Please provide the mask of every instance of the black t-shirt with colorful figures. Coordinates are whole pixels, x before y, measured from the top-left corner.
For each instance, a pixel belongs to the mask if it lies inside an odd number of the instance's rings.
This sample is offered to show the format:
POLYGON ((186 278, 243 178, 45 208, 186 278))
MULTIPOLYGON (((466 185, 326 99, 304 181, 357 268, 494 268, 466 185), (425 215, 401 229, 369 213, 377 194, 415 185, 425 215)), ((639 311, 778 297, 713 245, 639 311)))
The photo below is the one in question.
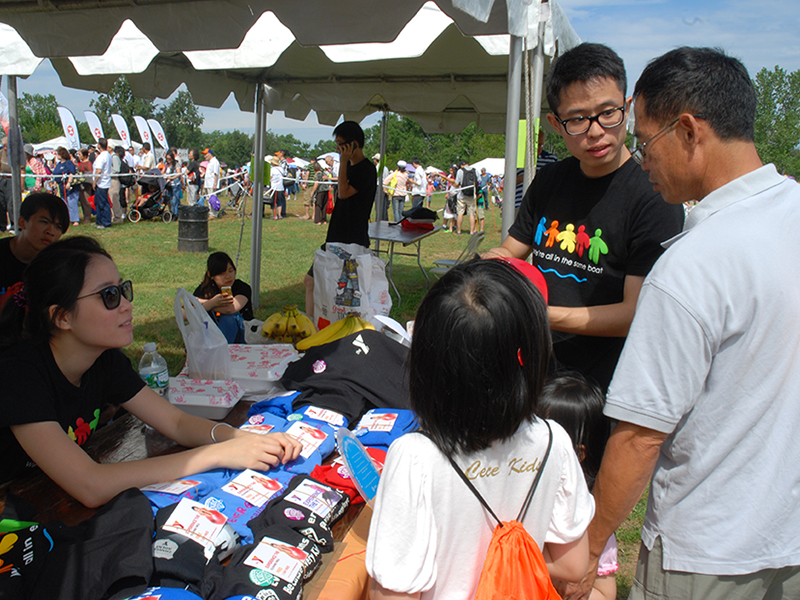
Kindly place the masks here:
POLYGON ((0 483, 36 468, 17 441, 10 429, 12 425, 54 421, 79 445, 84 445, 96 428, 102 409, 109 404, 121 404, 132 398, 144 387, 144 383, 133 368, 129 359, 119 350, 106 350, 84 375, 79 388, 70 383, 58 368, 49 345, 23 342, 6 351, 0 358, 0 381, 4 382, 0 396, 0 454, 3 458, 0 467, 0 483))
MULTIPOLYGON (((625 275, 645 276, 663 251, 660 243, 680 233, 683 223, 683 206, 667 204, 648 181, 648 175, 631 159, 613 173, 597 179, 584 176, 577 159, 570 157, 541 169, 526 192, 516 220, 509 232, 512 237, 533 247, 533 262, 544 274, 548 287, 550 305, 571 307, 613 304, 623 301, 625 275)), ((607 388, 624 342, 624 338, 605 338, 553 332, 554 350, 560 364, 575 369, 596 380, 603 388, 607 388)))

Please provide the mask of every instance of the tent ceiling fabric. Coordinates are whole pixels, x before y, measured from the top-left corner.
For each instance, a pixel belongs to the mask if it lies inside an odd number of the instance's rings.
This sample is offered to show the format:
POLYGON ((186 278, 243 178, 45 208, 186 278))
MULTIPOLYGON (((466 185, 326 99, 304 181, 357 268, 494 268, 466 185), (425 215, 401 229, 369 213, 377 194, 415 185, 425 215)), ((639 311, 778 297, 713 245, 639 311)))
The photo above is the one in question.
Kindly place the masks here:
MULTIPOLYGON (((167 98, 184 82, 197 105, 220 107, 233 91, 241 110, 254 111, 256 85, 265 84, 267 111, 283 111, 288 117, 303 119, 314 109, 321 124, 334 125, 342 115, 357 121, 377 110, 387 110, 414 118, 426 131, 447 133, 460 131, 473 120, 486 132, 501 133, 505 127, 509 37, 505 35, 465 36, 462 32, 470 27, 493 32, 506 15, 507 5, 499 0, 492 4, 489 20, 485 25, 452 7, 452 0, 403 3, 399 13, 394 6, 388 18, 385 3, 349 1, 333 22, 358 8, 364 11, 359 25, 372 23, 375 13, 402 27, 392 29, 393 42, 374 42, 385 32, 372 32, 367 42, 354 43, 347 27, 339 31, 339 45, 305 45, 295 30, 304 23, 316 27, 324 18, 300 19, 285 14, 285 4, 293 4, 293 11, 308 16, 297 4, 316 11, 321 3, 309 0, 294 3, 252 2, 252 7, 271 7, 249 21, 236 49, 164 51, 152 30, 143 30, 130 13, 97 57, 50 58, 64 86, 107 93, 120 73, 125 73, 136 97, 167 98)), ((2 9, 8 2, 0 0, 0 36, 15 40, 14 52, 0 52, 0 73, 13 73, 16 65, 25 65, 32 73, 39 59, 18 50, 26 45, 13 29, 1 24, 10 14, 2 9)), ((551 0, 553 16, 545 37, 545 49, 552 53, 557 39, 562 50, 580 42, 556 2, 551 0)), ((205 9, 207 2, 164 2, 164 8, 205 9)), ((162 6, 136 1, 134 7, 155 10, 162 6)), ((213 3, 220 12, 220 5, 241 5, 235 1, 213 3)), ((527 19, 539 19, 536 4, 527 19)), ((104 17, 105 7, 92 14, 104 17)), ((488 4, 490 0, 466 0, 488 4)), ((51 12, 36 13, 36 19, 51 12)), ((511 5, 525 0, 508 0, 511 5)), ((107 10, 123 10, 118 5, 107 10)))
MULTIPOLYGON (((378 2, 374 0, 349 0, 338 2, 327 0, 163 0, 79 0, 42 2, 38 0, 0 0, 0 21, 16 29, 35 55, 44 58, 103 54, 124 21, 130 18, 161 52, 174 52, 237 48, 263 12, 271 10, 290 31, 299 44, 309 46, 371 42, 389 42, 395 39, 405 25, 422 7, 424 0, 404 0, 400 2, 378 2), (91 35, 82 36, 77 41, 74 32, 91 31, 91 35)), ((508 32, 506 4, 499 0, 493 3, 487 22, 483 23, 453 6, 452 0, 437 0, 437 4, 457 25, 465 35, 501 34, 508 32)))

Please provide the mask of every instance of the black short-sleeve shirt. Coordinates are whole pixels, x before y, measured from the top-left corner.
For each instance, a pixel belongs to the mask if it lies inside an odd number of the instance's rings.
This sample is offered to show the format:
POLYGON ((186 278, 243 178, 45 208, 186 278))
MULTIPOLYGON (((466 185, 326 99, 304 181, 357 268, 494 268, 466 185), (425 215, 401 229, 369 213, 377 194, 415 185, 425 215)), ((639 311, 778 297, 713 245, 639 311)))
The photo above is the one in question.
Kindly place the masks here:
MULTIPOLYGON (((237 278, 231 286, 231 290, 233 297, 240 295, 247 297, 247 303, 239 312, 244 320, 250 320, 254 319, 252 305, 252 296, 251 287, 246 283, 237 278)), ((220 293, 218 286, 212 280, 210 294, 204 295, 199 285, 194 291, 193 294, 196 298, 209 299, 220 293)))
POLYGON ((0 482, 4 482, 35 467, 10 430, 12 425, 54 421, 79 445, 83 446, 96 429, 101 411, 107 404, 123 404, 137 394, 145 385, 123 352, 116 349, 104 351, 84 375, 80 387, 73 386, 59 370, 48 343, 38 344, 23 342, 5 351, 0 358, 0 381, 4 382, 0 395, 0 457, 0 482))
MULTIPOLYGON (((517 219, 509 231, 512 237, 533 247, 533 262, 546 277, 550 305, 570 307, 614 304, 623 301, 625 276, 645 276, 663 251, 661 243, 679 233, 683 224, 683 206, 667 204, 648 181, 648 175, 632 160, 627 161, 618 169, 605 177, 591 178, 584 175, 576 158, 570 157, 562 161, 544 166, 537 174, 524 196, 517 219)), ((604 389, 608 385, 623 345, 625 338, 606 338, 553 332, 554 350, 559 362, 594 378, 604 389)))
POLYGON ((13 238, 8 237, 0 240, 0 295, 5 294, 8 288, 15 284, 23 280, 24 269, 28 266, 17 259, 12 252, 10 247, 10 243, 13 238))
POLYGON ((353 165, 347 165, 347 173, 348 183, 358 191, 355 195, 344 199, 337 198, 331 215, 327 233, 326 242, 353 243, 369 248, 368 223, 375 197, 377 182, 377 173, 375 167, 371 161, 366 158, 353 165))

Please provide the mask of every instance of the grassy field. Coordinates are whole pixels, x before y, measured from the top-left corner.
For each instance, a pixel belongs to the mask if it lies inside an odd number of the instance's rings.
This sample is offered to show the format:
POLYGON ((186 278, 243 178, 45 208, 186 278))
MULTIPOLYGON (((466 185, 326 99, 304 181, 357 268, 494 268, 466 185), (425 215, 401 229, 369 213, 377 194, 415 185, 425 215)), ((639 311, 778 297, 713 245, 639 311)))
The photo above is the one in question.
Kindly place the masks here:
MULTIPOLYGON (((131 279, 134 284, 134 343, 125 351, 137 362, 145 342, 154 341, 169 364, 171 374, 175 376, 185 361, 183 343, 175 320, 173 308, 176 288, 183 287, 192 292, 202 279, 208 254, 177 252, 178 223, 144 222, 127 223, 103 231, 86 225, 70 228, 68 235, 88 235, 100 240, 113 257, 124 279, 131 279)), ((317 226, 311 221, 297 218, 302 209, 300 199, 288 202, 288 217, 280 221, 264 220, 263 225, 259 307, 255 312, 255 317, 263 320, 287 304, 296 304, 304 309, 303 277, 311 265, 314 253, 324 241, 327 225, 317 226)), ((249 215, 244 222, 229 210, 225 217, 209 220, 209 252, 225 251, 235 260, 241 233, 241 247, 237 266, 239 278, 249 282, 252 221, 249 215)), ((402 323, 414 318, 415 311, 425 292, 425 279, 414 258, 395 256, 393 278, 403 296, 402 306, 398 308, 395 296, 391 316, 402 323)), ((428 269, 436 258, 457 258, 467 241, 468 233, 460 236, 441 232, 424 240, 422 247, 422 265, 428 269)), ((490 213, 487 217, 485 249, 500 244, 500 213, 495 209, 496 231, 490 213)), ((443 195, 434 197, 434 209, 443 206, 443 195)))
MULTIPOLYGON (((178 223, 151 222, 125 223, 103 231, 84 225, 70 229, 68 235, 89 235, 98 239, 112 255, 124 279, 131 279, 134 284, 134 342, 125 351, 137 365, 145 342, 153 341, 167 361, 172 375, 176 375, 186 361, 183 342, 175 320, 173 307, 176 288, 183 287, 191 292, 202 281, 207 254, 177 252, 178 223)), ((256 317, 263 320, 287 304, 298 304, 302 311, 304 305, 303 277, 311 264, 314 252, 324 241, 326 226, 315 226, 312 221, 296 218, 302 207, 299 199, 288 203, 287 218, 279 221, 265 220, 263 226, 259 307, 255 312, 256 317)), ((238 263, 238 276, 245 281, 249 280, 252 220, 247 216, 242 232, 242 221, 229 211, 224 217, 209 221, 209 252, 226 251, 235 261, 241 233, 241 247, 238 263)), ((425 293, 425 279, 412 257, 394 257, 393 279, 403 295, 402 307, 393 306, 391 316, 402 323, 414 318, 416 309, 425 293)), ((621 568, 617 576, 620 598, 626 598, 634 574, 645 503, 644 498, 618 532, 621 568)), ((422 246, 422 265, 429 269, 435 259, 457 257, 468 240, 468 223, 464 222, 464 236, 441 232, 426 239, 422 246)), ((485 228, 486 236, 481 249, 487 249, 500 244, 501 215, 499 210, 487 211, 485 228)), ((432 208, 441 209, 444 203, 444 195, 434 195, 432 208)))

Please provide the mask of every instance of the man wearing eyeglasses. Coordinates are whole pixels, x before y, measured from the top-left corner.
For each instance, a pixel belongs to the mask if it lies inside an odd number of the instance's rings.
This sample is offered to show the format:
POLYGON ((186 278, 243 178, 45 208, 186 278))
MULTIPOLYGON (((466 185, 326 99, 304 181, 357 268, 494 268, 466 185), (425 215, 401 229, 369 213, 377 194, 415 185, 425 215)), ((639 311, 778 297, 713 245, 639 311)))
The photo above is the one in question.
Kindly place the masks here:
MULTIPOLYGON (((680 235, 668 241, 666 252, 645 280, 633 324, 608 393, 605 414, 620 421, 609 440, 594 489, 598 509, 589 531, 591 554, 596 559, 609 535, 629 512, 652 477, 636 577, 629 599, 657 598, 714 600, 800 598, 800 491, 798 431, 800 427, 800 328, 798 324, 800 289, 795 264, 800 251, 800 186, 776 172, 775 165, 762 165, 753 140, 757 95, 744 64, 714 48, 678 48, 649 63, 634 90, 637 137, 646 141, 633 152, 655 189, 672 205, 698 199, 680 235)), ((587 597, 594 574, 592 567, 578 597, 587 597)))
POLYGON ((682 207, 666 205, 633 160, 625 145, 627 119, 632 101, 625 97, 627 81, 623 62, 615 52, 604 45, 584 43, 562 55, 552 63, 547 80, 547 97, 552 113, 547 115, 548 122, 563 137, 571 158, 542 167, 524 196, 518 216, 501 246, 489 251, 485 256, 511 256, 523 259, 530 255, 547 280, 550 304, 548 312, 553 333, 554 351, 559 366, 577 370, 607 389, 628 331, 644 277, 663 251, 659 243, 679 233, 683 220, 682 207))

